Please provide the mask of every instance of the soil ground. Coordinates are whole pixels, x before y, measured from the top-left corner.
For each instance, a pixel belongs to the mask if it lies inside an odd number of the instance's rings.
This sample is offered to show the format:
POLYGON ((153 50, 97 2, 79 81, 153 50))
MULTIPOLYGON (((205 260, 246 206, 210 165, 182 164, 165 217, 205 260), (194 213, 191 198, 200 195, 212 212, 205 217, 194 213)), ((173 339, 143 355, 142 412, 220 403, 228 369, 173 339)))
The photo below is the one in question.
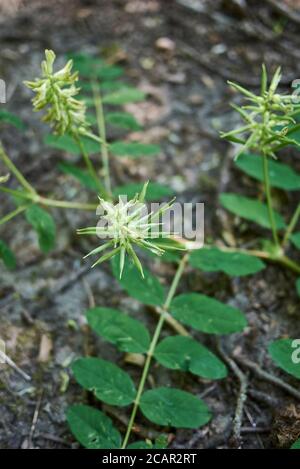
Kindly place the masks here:
MULTIPOLYGON (((115 163, 113 167, 115 183, 120 184, 147 178, 173 186, 179 201, 205 201, 206 238, 245 245, 251 238, 266 235, 256 227, 236 222, 218 206, 219 193, 228 190, 255 196, 259 187, 233 168, 232 147, 218 138, 218 130, 231 128, 237 119, 228 102, 234 98, 225 80, 231 79, 257 89, 261 65, 264 61, 272 71, 280 63, 284 73, 284 89, 288 89, 292 80, 299 77, 299 22, 296 9, 293 21, 267 2, 245 1, 184 1, 84 0, 43 2, 23 1, 14 11, 2 11, 0 19, 0 71, 8 86, 8 109, 19 114, 29 126, 24 135, 9 127, 2 129, 2 141, 11 156, 41 193, 51 194, 57 198, 79 198, 85 201, 87 196, 77 184, 64 176, 56 169, 63 153, 45 146, 40 138, 45 129, 31 110, 31 93, 22 85, 22 81, 37 76, 45 48, 54 49, 60 59, 67 52, 84 51, 119 57, 126 70, 127 79, 148 91, 152 99, 133 110, 146 125, 145 140, 162 144, 163 151, 157 159, 115 163), (173 40, 172 48, 159 46, 159 37, 173 40)), ((33 378, 28 384, 12 369, 2 366, 0 372, 0 448, 51 448, 78 447, 66 425, 64 411, 73 402, 93 402, 73 380, 68 366, 75 357, 88 353, 122 362, 122 358, 114 349, 88 332, 83 314, 90 304, 114 306, 143 316, 153 329, 154 317, 135 300, 128 298, 111 276, 109 266, 92 271, 82 258, 88 247, 86 241, 76 238, 75 230, 93 221, 93 215, 55 210, 54 214, 58 227, 58 243, 52 255, 45 257, 39 251, 33 234, 21 216, 1 228, 1 237, 10 243, 18 258, 18 270, 11 272, 0 269, 0 336, 7 342, 7 351, 17 364, 33 378), (40 351, 49 348, 49 358, 44 364, 41 360, 40 351), (32 420, 36 410, 38 417, 35 427, 32 420), (64 382, 69 376, 71 380, 65 390, 64 382)), ((151 383, 175 383, 204 398, 215 415, 210 424, 196 431, 178 431, 170 436, 173 448, 223 448, 234 447, 255 448, 288 447, 300 435, 299 402, 280 387, 260 378, 245 363, 239 365, 249 382, 240 442, 232 437, 233 419, 240 390, 240 381, 232 370, 226 380, 211 382, 152 367, 151 383)), ((223 338, 222 345, 225 354, 237 363, 242 356, 297 388, 298 382, 274 367, 267 353, 267 344, 282 335, 300 337, 299 304, 294 287, 295 279, 292 273, 271 265, 266 270, 252 277, 230 279, 220 274, 204 274, 187 271, 179 289, 205 293, 242 309, 247 315, 249 326, 245 332, 223 338)), ((276 202, 287 215, 292 212, 297 198, 276 192, 276 202)), ((163 266, 155 261, 151 267, 167 285, 175 271, 171 264, 163 266)), ((139 418, 141 436, 153 436, 157 430, 139 418)), ((218 346, 214 338, 198 334, 198 338, 219 354, 218 346)), ((283 156, 300 170, 299 157, 290 150, 283 156)), ((1 195, 1 212, 6 213, 11 207, 9 201, 1 195)), ((128 415, 125 408, 116 423, 121 430, 128 415)), ((132 375, 139 377, 139 366, 127 365, 132 375)), ((288 11, 297 6, 295 2, 280 2, 288 11)))

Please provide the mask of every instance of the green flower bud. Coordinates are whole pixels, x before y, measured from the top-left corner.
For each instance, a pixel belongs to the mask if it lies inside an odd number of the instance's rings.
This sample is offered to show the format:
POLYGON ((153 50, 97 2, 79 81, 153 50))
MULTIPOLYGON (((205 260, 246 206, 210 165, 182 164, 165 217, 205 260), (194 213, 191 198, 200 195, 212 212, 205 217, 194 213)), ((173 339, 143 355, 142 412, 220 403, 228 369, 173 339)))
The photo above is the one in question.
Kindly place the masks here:
POLYGON ((4 176, 0 176, 0 183, 4 183, 7 182, 10 176, 9 174, 8 174, 4 176))
POLYGON ((240 135, 238 139, 243 146, 237 156, 241 154, 245 150, 264 153, 272 156, 277 147, 285 143, 287 130, 281 131, 277 128, 287 129, 287 126, 295 122, 293 118, 293 114, 295 110, 292 95, 281 95, 276 91, 281 78, 280 67, 276 70, 269 86, 265 67, 263 66, 262 74, 261 89, 260 95, 256 95, 234 83, 229 82, 233 88, 243 94, 251 103, 241 107, 233 106, 239 113, 246 124, 237 129, 220 135, 224 138, 233 139, 240 135))
POLYGON ((172 205, 173 201, 164 205, 161 209, 154 213, 149 214, 144 199, 148 183, 146 183, 141 192, 129 201, 124 201, 120 196, 118 203, 114 204, 110 202, 100 199, 100 207, 102 214, 100 221, 96 227, 91 227, 78 230, 78 234, 83 235, 96 235, 101 238, 106 240, 106 242, 93 250, 84 257, 105 252, 93 265, 94 266, 119 254, 120 258, 120 276, 122 276, 126 254, 131 259, 143 276, 143 270, 142 265, 134 249, 135 246, 148 250, 159 256, 163 254, 166 249, 184 249, 183 245, 176 245, 176 241, 172 239, 169 233, 161 231, 161 223, 153 220, 159 219, 160 215, 169 209, 172 205), (173 242, 169 244, 169 248, 165 242, 165 249, 160 246, 158 240, 162 238, 171 238, 173 242))

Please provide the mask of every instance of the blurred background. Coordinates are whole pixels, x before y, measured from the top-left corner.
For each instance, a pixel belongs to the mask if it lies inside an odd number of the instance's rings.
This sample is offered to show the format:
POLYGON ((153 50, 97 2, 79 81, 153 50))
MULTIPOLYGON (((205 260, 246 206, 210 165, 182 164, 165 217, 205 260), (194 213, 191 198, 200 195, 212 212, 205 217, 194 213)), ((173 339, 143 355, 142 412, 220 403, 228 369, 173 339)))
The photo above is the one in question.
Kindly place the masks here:
MULTIPOLYGON (((147 93, 148 100, 128 107, 146 130, 138 137, 145 142, 159 143, 163 150, 156 159, 124 160, 112 163, 115 184, 150 179, 173 187, 179 201, 205 201, 206 236, 235 244, 236 228, 242 236, 248 235, 242 227, 234 227, 224 212, 218 209, 219 192, 239 190, 242 182, 246 194, 256 195, 255 185, 232 168, 233 148, 219 138, 218 131, 232 128, 240 122, 228 102, 239 100, 226 83, 228 79, 254 90, 259 90, 261 65, 264 61, 271 74, 280 64, 284 72, 280 90, 291 92, 291 82, 300 77, 300 1, 296 0, 71 0, 0 0, 0 78, 6 81, 8 102, 0 107, 16 114, 25 122, 27 129, 23 133, 1 122, 1 141, 13 160, 41 193, 50 193, 59 199, 76 197, 86 202, 89 197, 78 184, 56 170, 63 153, 43 144, 44 127, 31 107, 32 93, 21 83, 39 75, 45 48, 56 51, 59 64, 64 64, 66 53, 83 52, 101 56, 111 63, 124 66, 127 83, 136 85, 147 93)), ((84 226, 93 219, 93 215, 66 211, 53 211, 59 228, 56 250, 47 258, 40 253, 35 236, 21 217, 0 228, 0 237, 10 243, 18 259, 18 271, 10 272, 0 268, 0 335, 7 343, 8 351, 17 363, 34 377, 30 384, 3 366, 0 371, 0 448, 40 447, 47 448, 76 446, 66 427, 64 414, 67 405, 77 400, 81 391, 72 381, 68 388, 68 365, 77 354, 92 353, 110 357, 115 353, 112 347, 94 341, 85 331, 84 310, 93 303, 120 307, 141 314, 139 304, 125 295, 111 278, 108 266, 94 271, 81 259, 88 246, 76 239, 75 229, 84 226), (34 439, 31 433, 33 414, 38 404, 40 409, 34 439)), ((254 278, 229 280, 217 275, 199 276, 195 284, 187 274, 186 284, 195 291, 204 291, 243 309, 257 331, 242 338, 229 338, 231 348, 241 347, 257 359, 265 345, 282 331, 299 330, 295 322, 296 300, 290 290, 290 274, 271 269, 254 278)), ((248 428, 254 416, 258 427, 269 428, 268 435, 244 431, 245 447, 269 447, 281 435, 283 445, 288 444, 294 421, 291 416, 290 427, 282 429, 280 414, 274 417, 273 406, 287 408, 288 402, 282 392, 254 382, 248 410, 248 428)), ((173 443, 176 447, 226 447, 231 415, 236 403, 232 393, 233 382, 229 380, 224 384, 213 384, 206 401, 214 410, 216 417, 210 427, 197 432, 179 431, 173 443)), ((173 272, 172 267, 155 262, 151 268, 168 281, 173 272)), ((11 210, 11 202, 0 193, 1 216, 11 210)), ((188 383, 200 395, 205 388, 204 382, 188 383)), ((288 162, 296 159, 291 150, 285 157, 288 162)), ((284 205, 294 204, 295 199, 288 195, 284 205)), ((300 169, 299 156, 293 167, 300 169)))

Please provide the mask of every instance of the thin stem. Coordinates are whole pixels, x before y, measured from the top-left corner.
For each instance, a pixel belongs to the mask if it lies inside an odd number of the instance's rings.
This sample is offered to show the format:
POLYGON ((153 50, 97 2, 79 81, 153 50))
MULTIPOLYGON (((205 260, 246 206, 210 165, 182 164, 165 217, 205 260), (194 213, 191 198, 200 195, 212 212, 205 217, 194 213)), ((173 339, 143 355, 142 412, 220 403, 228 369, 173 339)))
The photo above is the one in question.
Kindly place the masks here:
POLYGON ((296 209, 286 230, 282 244, 282 247, 284 247, 287 243, 297 224, 300 216, 300 202, 296 209))
POLYGON ((97 174, 88 154, 78 134, 74 133, 73 136, 74 140, 79 147, 81 151, 83 157, 87 168, 91 176, 94 180, 96 184, 99 191, 100 195, 106 199, 108 198, 108 196, 107 192, 100 181, 99 177, 97 174))
POLYGON ((106 137, 106 131, 104 113, 102 101, 101 96, 99 89, 99 84, 97 87, 97 82, 92 82, 92 86, 94 98, 95 107, 97 120, 97 123, 99 135, 102 141, 101 146, 101 151, 104 174, 105 185, 107 192, 111 195, 112 193, 110 176, 109 161, 109 155, 106 137))
POLYGON ((101 137, 96 135, 91 132, 89 132, 86 130, 82 130, 79 134, 85 137, 89 138, 101 144, 107 144, 105 145, 109 146, 109 144, 104 142, 101 137))
POLYGON ((285 267, 287 267, 294 271, 295 273, 300 274, 300 265, 295 262, 286 256, 284 255, 279 258, 278 257, 278 262, 285 267))
POLYGON ((9 221, 21 213, 26 210, 26 208, 31 204, 27 204, 22 206, 21 206, 12 211, 0 219, 0 225, 2 225, 9 221))
POLYGON ((0 157, 9 170, 13 173, 19 182, 24 188, 27 191, 34 194, 36 193, 35 189, 32 186, 25 178, 22 174, 17 168, 11 160, 4 150, 3 146, 0 143, 0 157))
MULTIPOLYGON (((149 370, 152 358, 163 326, 166 319, 166 314, 161 314, 158 322, 148 351, 137 393, 125 436, 122 445, 122 449, 126 448, 135 420, 136 414, 138 409, 148 375, 149 370)), ((178 268, 174 277, 169 291, 165 302, 162 309, 166 313, 175 294, 179 282, 184 270, 184 268, 188 258, 188 254, 186 254, 181 260, 178 266, 178 268)))
POLYGON ((60 208, 84 210, 85 211, 93 211, 97 209, 98 205, 96 204, 85 203, 71 202, 62 200, 62 201, 49 198, 47 198, 40 196, 39 198, 39 202, 40 204, 60 208))
POLYGON ((33 200, 31 201, 37 202, 39 198, 39 197, 35 192, 35 194, 27 192, 23 192, 18 190, 11 189, 4 186, 0 186, 0 191, 3 192, 4 192, 16 197, 28 200, 33 200))
POLYGON ((97 204, 82 203, 76 202, 71 202, 62 200, 62 201, 44 197, 37 194, 31 194, 27 192, 23 192, 16 190, 0 186, 0 192, 8 193, 16 197, 28 200, 30 200, 34 203, 40 203, 40 204, 54 207, 63 208, 75 209, 89 211, 93 211, 97 209, 97 204))
POLYGON ((269 176, 268 157, 264 152, 263 155, 263 165, 264 179, 264 183, 267 200, 267 204, 268 208, 269 218, 272 230, 273 235, 273 239, 277 247, 279 247, 279 241, 278 237, 276 224, 274 214, 272 203, 272 198, 271 193, 269 176))

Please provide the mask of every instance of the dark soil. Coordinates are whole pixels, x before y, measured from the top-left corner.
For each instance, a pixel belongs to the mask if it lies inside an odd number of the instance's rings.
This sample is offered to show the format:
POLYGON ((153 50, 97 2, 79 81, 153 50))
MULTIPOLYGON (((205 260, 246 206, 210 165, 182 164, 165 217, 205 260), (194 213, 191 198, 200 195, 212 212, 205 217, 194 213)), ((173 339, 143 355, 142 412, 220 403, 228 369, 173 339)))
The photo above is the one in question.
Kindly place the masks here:
MULTIPOLYGON (((127 80, 147 90, 152 97, 147 103, 134 108, 146 125, 145 139, 162 144, 163 153, 156 159, 114 163, 114 180, 116 184, 149 179, 169 184, 176 190, 179 201, 205 201, 206 237, 240 244, 266 234, 255 227, 237 223, 218 206, 219 192, 227 190, 254 195, 260 188, 232 168, 233 148, 218 138, 218 130, 231 128, 237 118, 228 103, 234 97, 225 80, 230 79, 257 88, 262 61, 273 71, 278 64, 283 66, 285 90, 299 74, 299 20, 292 21, 265 2, 228 0, 211 2, 186 0, 134 1, 75 0, 71 2, 60 0, 50 2, 24 1, 10 16, 3 12, 0 18, 0 71, 8 86, 8 109, 19 114, 29 126, 24 135, 9 127, 3 128, 1 138, 9 154, 41 193, 50 194, 57 198, 77 198, 86 201, 88 197, 75 182, 64 176, 56 168, 63 154, 45 146, 41 137, 45 129, 31 110, 31 93, 22 85, 22 81, 37 76, 45 48, 54 49, 61 61, 66 52, 84 51, 118 57, 126 69, 127 80), (175 42, 174 50, 158 48, 157 40, 164 36, 175 42)), ((51 448, 78 447, 64 422, 67 405, 76 402, 93 402, 73 380, 68 366, 74 358, 89 353, 122 362, 122 356, 87 330, 84 311, 94 300, 97 305, 114 306, 143 316, 153 329, 153 314, 124 293, 112 277, 108 265, 92 271, 82 258, 88 247, 85 240, 76 238, 75 229, 93 221, 94 214, 55 210, 54 214, 58 227, 58 238, 56 250, 48 258, 40 253, 35 238, 22 216, 1 227, 1 238, 9 242, 18 258, 18 269, 12 273, 1 268, 0 277, 1 338, 6 341, 8 355, 33 378, 29 383, 11 368, 0 365, 0 448, 51 448), (41 346, 49 348, 49 358, 44 364, 39 357, 41 346), (38 416, 35 427, 32 420, 35 412, 38 416)), ((173 372, 169 373, 154 365, 151 374, 152 383, 176 383, 204 398, 215 415, 210 424, 197 431, 175 431, 170 437, 172 446, 178 448, 223 448, 234 447, 255 448, 288 447, 299 435, 299 404, 295 398, 274 384, 257 377, 239 358, 244 357, 297 388, 297 381, 274 367, 267 353, 267 343, 283 335, 300 337, 299 304, 294 287, 294 274, 271 265, 261 273, 251 277, 231 279, 219 274, 204 274, 187 271, 179 289, 204 293, 243 309, 250 324, 244 333, 225 337, 221 343, 226 356, 233 358, 249 380, 248 392, 240 442, 232 438, 233 422, 241 382, 231 370, 228 378, 219 382, 210 382, 173 372)), ((151 267, 167 285, 175 271, 170 264, 162 266, 156 260, 151 267)), ((291 213, 297 198, 277 193, 277 202, 287 214, 291 213)), ((139 417, 141 435, 151 437, 157 431, 139 417)), ((218 345, 214 338, 198 334, 198 338, 220 354, 218 345)), ((122 421, 128 417, 128 410, 122 409, 115 424, 124 432, 122 421)), ((12 208, 7 198, 1 195, 1 214, 12 208)), ((140 368, 135 365, 126 365, 133 376, 139 377, 140 368)), ((294 3, 280 2, 286 7, 293 8, 294 3)), ((291 152, 284 157, 296 161, 291 152)), ((114 409, 105 408, 113 415, 114 409)))

